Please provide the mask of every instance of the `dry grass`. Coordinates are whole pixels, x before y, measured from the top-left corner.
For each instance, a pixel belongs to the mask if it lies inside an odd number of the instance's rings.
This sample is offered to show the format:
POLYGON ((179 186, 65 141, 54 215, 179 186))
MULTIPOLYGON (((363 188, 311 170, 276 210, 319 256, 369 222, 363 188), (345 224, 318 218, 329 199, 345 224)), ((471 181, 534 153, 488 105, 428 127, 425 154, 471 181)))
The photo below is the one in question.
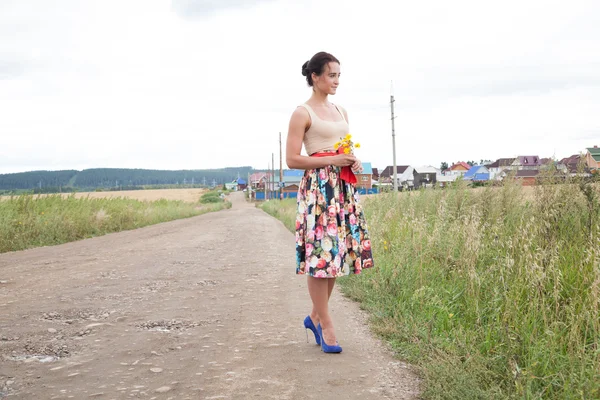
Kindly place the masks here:
POLYGON ((198 189, 163 190, 118 192, 100 192, 65 195, 24 195, 10 197, 0 202, 0 252, 15 251, 41 246, 53 245, 124 230, 134 229, 152 224, 190 217, 231 207, 231 202, 221 200, 216 192, 207 192, 215 194, 218 201, 208 204, 201 203, 198 189), (168 197, 179 200, 167 200, 168 197))
MULTIPOLYGON (((185 189, 163 189, 141 190, 119 191, 93 192, 83 192, 75 193, 75 198, 105 199, 112 198, 124 198, 142 201, 155 201, 163 199, 168 200, 178 200, 191 203, 196 203, 200 199, 201 195, 207 191, 206 189, 196 188, 187 188, 185 189)), ((45 194, 34 195, 35 198, 49 196, 45 194)), ((9 196, 0 196, 0 200, 5 200, 11 197, 9 196)), ((63 192, 62 197, 65 198, 72 194, 63 192)))

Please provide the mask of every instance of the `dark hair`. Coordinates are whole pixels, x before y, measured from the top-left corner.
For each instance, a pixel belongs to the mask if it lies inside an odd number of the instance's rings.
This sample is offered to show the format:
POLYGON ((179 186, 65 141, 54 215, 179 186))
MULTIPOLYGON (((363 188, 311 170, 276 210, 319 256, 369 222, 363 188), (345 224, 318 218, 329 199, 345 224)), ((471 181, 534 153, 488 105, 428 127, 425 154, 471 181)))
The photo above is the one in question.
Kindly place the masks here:
POLYGON ((313 86, 312 73, 314 73, 319 76, 324 72, 326 65, 330 62, 335 62, 340 64, 339 60, 331 54, 326 52, 318 52, 308 61, 303 64, 302 69, 302 75, 306 77, 307 82, 309 86, 313 86))

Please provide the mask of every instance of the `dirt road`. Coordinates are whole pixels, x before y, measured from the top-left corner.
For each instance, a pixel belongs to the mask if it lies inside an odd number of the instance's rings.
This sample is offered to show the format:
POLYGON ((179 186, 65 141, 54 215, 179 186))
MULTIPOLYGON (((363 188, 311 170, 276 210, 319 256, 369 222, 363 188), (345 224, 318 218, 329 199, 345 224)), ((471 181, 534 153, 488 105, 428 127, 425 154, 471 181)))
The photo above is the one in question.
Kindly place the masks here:
POLYGON ((406 365, 392 358, 381 343, 370 335, 363 315, 355 304, 334 293, 331 307, 343 353, 338 355, 323 354, 310 335, 308 344, 302 322, 310 308, 304 278, 294 275, 293 235, 279 222, 245 202, 240 192, 232 195, 233 209, 62 245, 0 255, 0 399, 15 399, 334 399, 417 399, 418 381, 406 365))

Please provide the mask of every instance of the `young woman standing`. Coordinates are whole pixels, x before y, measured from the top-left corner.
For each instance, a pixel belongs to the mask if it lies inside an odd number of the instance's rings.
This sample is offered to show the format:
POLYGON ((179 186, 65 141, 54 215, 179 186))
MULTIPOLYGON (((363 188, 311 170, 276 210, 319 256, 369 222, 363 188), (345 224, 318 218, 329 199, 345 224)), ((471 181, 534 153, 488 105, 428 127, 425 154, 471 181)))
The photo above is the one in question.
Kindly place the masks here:
POLYGON ((338 353, 343 350, 337 341, 332 319, 328 309, 328 302, 337 278, 351 274, 359 274, 362 270, 373 266, 371 243, 361 204, 352 182, 339 176, 344 167, 350 167, 353 172, 362 172, 362 163, 352 154, 338 154, 334 144, 349 133, 348 116, 343 108, 330 102, 329 95, 335 95, 339 85, 340 71, 340 61, 329 53, 319 52, 302 66, 302 74, 313 91, 310 99, 296 109, 290 119, 286 150, 286 162, 289 168, 305 170, 298 192, 296 228, 297 274, 307 275, 309 292, 313 305, 312 313, 304 319, 304 327, 313 331, 317 343, 328 353, 338 353), (300 155, 303 144, 308 155, 300 155))

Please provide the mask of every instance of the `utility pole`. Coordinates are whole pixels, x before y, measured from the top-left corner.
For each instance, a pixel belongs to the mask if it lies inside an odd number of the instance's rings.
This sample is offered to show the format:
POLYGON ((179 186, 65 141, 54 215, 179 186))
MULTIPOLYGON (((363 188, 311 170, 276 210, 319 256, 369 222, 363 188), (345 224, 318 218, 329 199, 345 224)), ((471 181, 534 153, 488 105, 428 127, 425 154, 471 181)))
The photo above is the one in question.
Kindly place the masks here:
POLYGON ((249 200, 252 201, 252 186, 250 178, 251 178, 251 174, 252 173, 248 172, 248 176, 246 189, 248 194, 249 200))
POLYGON ((282 147, 281 132, 279 132, 279 139, 280 159, 280 199, 282 199, 283 195, 283 186, 281 186, 281 182, 283 182, 283 177, 282 158, 282 147))
POLYGON ((265 201, 269 199, 267 197, 268 193, 268 187, 270 184, 270 179, 271 179, 269 175, 270 167, 268 166, 266 177, 265 188, 264 190, 265 194, 265 201))
POLYGON ((274 175, 275 171, 274 162, 274 153, 272 153, 272 160, 271 165, 272 169, 273 183, 273 190, 272 197, 275 198, 275 192, 276 194, 275 187, 275 180, 274 175))
MULTIPOLYGON (((397 170, 396 157, 395 133, 395 129, 394 120, 395 119, 394 112, 394 98, 393 94, 390 95, 391 115, 392 136, 393 150, 393 188, 394 192, 397 192, 398 188, 397 170)), ((392 94, 393 92, 393 82, 392 84, 392 94)))

